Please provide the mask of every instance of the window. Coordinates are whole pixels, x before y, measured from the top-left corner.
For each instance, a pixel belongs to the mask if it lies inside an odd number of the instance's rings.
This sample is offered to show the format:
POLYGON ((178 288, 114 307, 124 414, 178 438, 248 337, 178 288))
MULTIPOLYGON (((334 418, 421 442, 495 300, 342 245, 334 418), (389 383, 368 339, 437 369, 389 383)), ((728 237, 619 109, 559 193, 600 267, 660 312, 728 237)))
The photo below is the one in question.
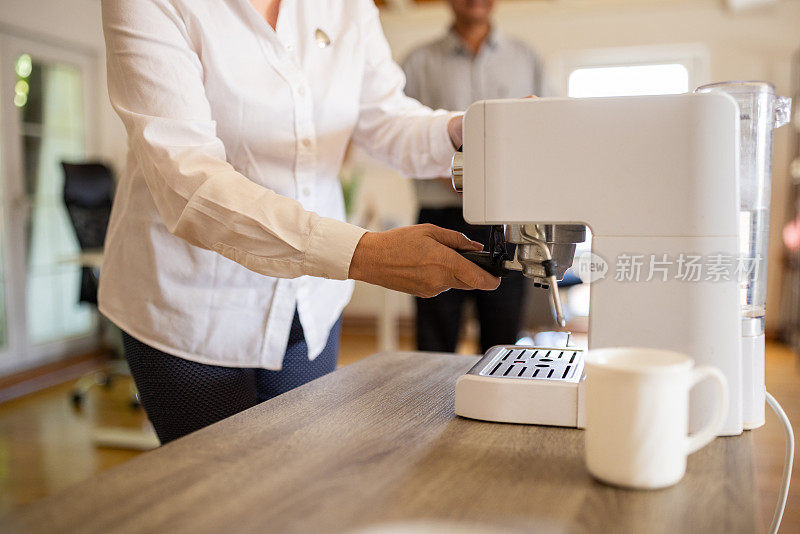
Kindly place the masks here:
POLYGON ((94 308, 79 302, 81 283, 81 267, 78 259, 79 247, 63 202, 63 173, 59 162, 84 160, 94 147, 93 125, 95 94, 94 58, 88 53, 12 36, 0 32, 0 77, 5 81, 0 88, 0 127, 2 131, 2 150, 0 190, 0 324, 0 374, 11 372, 48 360, 89 350, 97 344, 97 317, 94 308))
POLYGON ((16 93, 14 102, 20 109, 24 170, 24 184, 26 202, 30 205, 30 216, 25 223, 25 240, 27 255, 27 328, 30 341, 35 345, 91 333, 94 325, 94 314, 91 308, 78 302, 80 292, 81 270, 77 262, 65 260, 78 254, 79 247, 63 203, 63 173, 60 167, 60 161, 80 161, 85 159, 85 131, 83 101, 83 74, 78 67, 65 62, 39 60, 23 53, 17 63, 26 58, 28 69, 26 99, 17 99, 21 93, 16 93))
POLYGON ((565 95, 578 98, 593 97, 675 94, 690 92, 696 87, 709 82, 709 52, 706 45, 699 43, 678 44, 566 51, 554 58, 551 68, 553 78, 565 95))
POLYGON ((671 64, 633 65, 606 67, 577 68, 570 73, 568 81, 568 97, 578 97, 630 96, 639 95, 675 94, 689 92, 689 70, 682 64, 675 63, 671 64))

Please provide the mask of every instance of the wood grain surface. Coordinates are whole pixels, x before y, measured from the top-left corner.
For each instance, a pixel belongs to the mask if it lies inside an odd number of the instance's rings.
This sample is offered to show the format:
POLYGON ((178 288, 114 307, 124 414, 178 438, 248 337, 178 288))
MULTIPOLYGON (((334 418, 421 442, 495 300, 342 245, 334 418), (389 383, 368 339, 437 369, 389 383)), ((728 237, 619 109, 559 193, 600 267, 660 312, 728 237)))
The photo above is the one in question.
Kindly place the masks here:
POLYGON ((757 518, 750 435, 719 439, 690 457, 687 473, 681 484, 661 491, 634 491, 618 489, 595 482, 584 469, 582 430, 488 423, 457 418, 453 412, 454 381, 478 360, 474 357, 424 353, 386 353, 373 356, 105 472, 85 482, 0 519, 2 532, 466 532, 656 532, 756 532, 757 518))

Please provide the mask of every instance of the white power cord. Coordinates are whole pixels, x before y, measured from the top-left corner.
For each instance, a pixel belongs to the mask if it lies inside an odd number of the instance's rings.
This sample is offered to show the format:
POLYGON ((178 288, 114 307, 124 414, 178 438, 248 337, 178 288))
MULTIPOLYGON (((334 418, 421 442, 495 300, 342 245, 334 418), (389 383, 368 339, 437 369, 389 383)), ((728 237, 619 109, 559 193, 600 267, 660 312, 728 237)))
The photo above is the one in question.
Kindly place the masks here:
POLYGON ((794 450, 794 438, 792 426, 786 414, 776 399, 768 392, 766 392, 766 398, 767 402, 782 424, 784 428, 785 438, 785 455, 781 486, 778 498, 778 503, 771 523, 769 529, 769 534, 777 534, 784 512, 787 500, 790 483, 793 464, 794 450))

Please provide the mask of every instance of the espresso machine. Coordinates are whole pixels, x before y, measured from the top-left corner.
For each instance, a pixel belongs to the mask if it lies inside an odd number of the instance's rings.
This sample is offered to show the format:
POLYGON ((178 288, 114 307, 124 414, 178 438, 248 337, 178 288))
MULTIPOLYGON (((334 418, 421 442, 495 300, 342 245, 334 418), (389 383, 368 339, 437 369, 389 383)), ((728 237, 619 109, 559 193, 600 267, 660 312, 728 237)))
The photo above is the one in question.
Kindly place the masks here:
MULTIPOLYGON (((673 350, 688 354, 699 364, 715 365, 727 376, 731 401, 721 435, 735 435, 764 423, 764 321, 770 190, 772 130, 788 121, 790 100, 776 96, 772 85, 758 82, 730 82, 701 87, 693 94, 582 99, 556 98, 481 101, 471 105, 464 117, 464 149, 453 157, 453 186, 463 193, 463 214, 468 223, 495 226, 487 251, 464 255, 497 276, 516 269, 533 279, 534 285, 549 290, 557 323, 564 324, 557 283, 573 260, 576 244, 584 241, 587 227, 591 229, 593 261, 606 262, 607 276, 590 284, 589 348, 636 346, 673 350), (697 276, 686 277, 690 265, 702 267, 697 276), (726 261, 727 277, 719 268, 726 261), (517 246, 509 254, 507 242, 517 246)), ((455 412, 464 417, 491 421, 583 427, 583 351, 575 348, 505 346, 492 348, 456 385, 455 412)), ((701 385, 694 390, 690 426, 701 426, 714 396, 701 385)))

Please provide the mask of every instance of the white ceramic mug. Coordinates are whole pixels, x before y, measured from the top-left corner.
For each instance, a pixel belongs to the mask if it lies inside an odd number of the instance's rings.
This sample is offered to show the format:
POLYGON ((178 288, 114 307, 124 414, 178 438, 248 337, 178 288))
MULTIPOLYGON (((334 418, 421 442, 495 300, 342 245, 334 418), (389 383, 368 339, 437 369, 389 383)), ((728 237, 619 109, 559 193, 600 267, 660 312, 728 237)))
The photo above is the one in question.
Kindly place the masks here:
POLYGON ((667 487, 680 481, 685 472, 687 455, 705 446, 715 438, 726 417, 728 404, 728 390, 726 378, 717 368, 709 366, 694 367, 694 360, 680 353, 646 348, 609 348, 589 351, 585 354, 586 370, 586 419, 585 440, 587 468, 599 480, 619 486, 646 489, 667 487), (709 378, 718 384, 717 401, 706 427, 688 436, 689 393, 692 386, 709 378))

